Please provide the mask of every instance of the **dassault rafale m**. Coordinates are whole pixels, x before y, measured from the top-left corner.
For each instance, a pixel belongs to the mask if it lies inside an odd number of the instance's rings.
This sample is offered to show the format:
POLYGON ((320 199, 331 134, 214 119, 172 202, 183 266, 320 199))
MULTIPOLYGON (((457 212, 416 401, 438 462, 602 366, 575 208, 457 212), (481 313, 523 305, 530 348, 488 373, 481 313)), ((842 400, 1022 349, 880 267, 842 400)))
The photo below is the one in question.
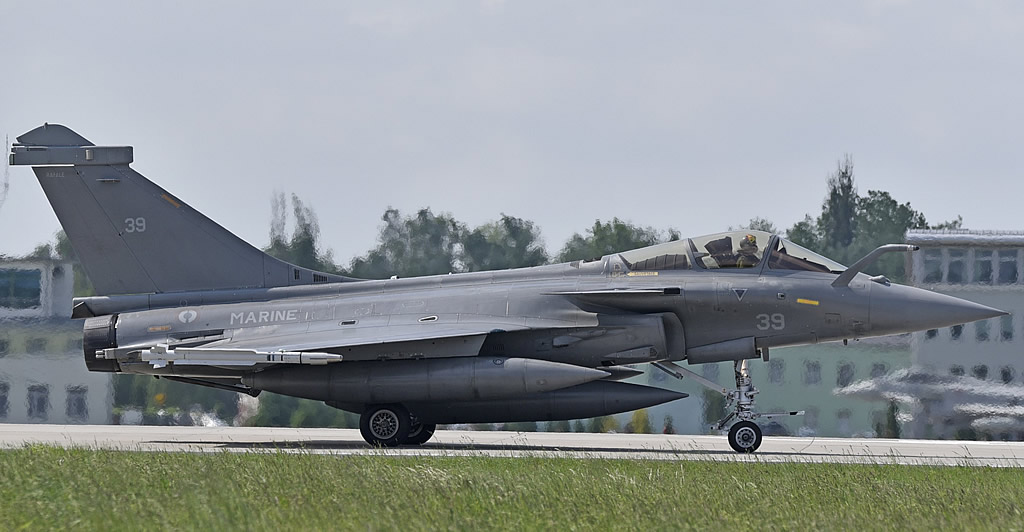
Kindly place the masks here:
POLYGON ((799 412, 761 413, 753 409, 756 390, 747 371, 748 360, 768 360, 771 348, 909 332, 953 325, 1003 315, 1000 310, 860 273, 883 253, 916 249, 906 245, 884 245, 848 268, 779 236, 757 231, 739 231, 684 239, 589 260, 518 269, 383 280, 360 280, 301 268, 264 254, 132 169, 133 149, 129 146, 97 146, 64 126, 49 123, 20 136, 11 148, 10 164, 31 166, 98 295, 74 299, 72 318, 84 318, 84 357, 88 370, 148 375, 255 395, 266 391, 322 401, 334 407, 359 414, 361 434, 371 445, 425 444, 438 424, 578 419, 631 411, 687 397, 682 393, 620 381, 640 373, 636 366, 648 363, 678 378, 688 377, 727 396, 729 413, 712 428, 729 429, 728 442, 738 452, 754 452, 763 439, 756 419, 799 412), (682 366, 733 361, 736 387, 724 389, 682 366))

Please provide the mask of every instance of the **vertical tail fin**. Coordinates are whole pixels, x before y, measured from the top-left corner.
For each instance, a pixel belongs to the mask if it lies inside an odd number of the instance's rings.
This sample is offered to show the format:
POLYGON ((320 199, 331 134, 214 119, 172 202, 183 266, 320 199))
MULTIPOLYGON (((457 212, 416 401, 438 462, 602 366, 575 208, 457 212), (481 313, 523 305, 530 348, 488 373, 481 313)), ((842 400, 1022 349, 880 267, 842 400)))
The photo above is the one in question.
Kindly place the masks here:
POLYGON ((133 294, 225 289, 262 288, 344 281, 352 279, 301 268, 269 256, 236 236, 130 168, 134 153, 130 146, 97 146, 63 125, 45 124, 17 138, 10 155, 10 165, 31 165, 49 201, 99 295, 133 294))

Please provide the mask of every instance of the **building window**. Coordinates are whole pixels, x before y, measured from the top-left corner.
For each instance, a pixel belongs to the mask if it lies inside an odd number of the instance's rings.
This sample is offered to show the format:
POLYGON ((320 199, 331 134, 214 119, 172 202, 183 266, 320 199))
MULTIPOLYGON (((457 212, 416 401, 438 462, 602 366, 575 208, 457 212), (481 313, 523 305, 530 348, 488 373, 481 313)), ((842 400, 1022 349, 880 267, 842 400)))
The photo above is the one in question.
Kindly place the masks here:
POLYGON ((0 307, 16 309, 27 309, 39 307, 40 303, 42 271, 38 270, 10 269, 0 269, 0 307))
POLYGON ((843 387, 847 386, 852 383, 854 376, 854 364, 847 362, 841 362, 837 369, 837 377, 836 382, 838 386, 843 387))
POLYGON ((888 368, 886 364, 881 362, 877 362, 872 364, 872 366, 870 374, 871 378, 878 378, 883 376, 887 374, 888 368))
POLYGON ((979 284, 992 284, 992 279, 993 267, 992 263, 993 251, 975 251, 974 271, 973 282, 979 284))
POLYGON ((87 396, 88 388, 85 386, 68 386, 66 389, 67 394, 66 405, 66 415, 69 420, 81 422, 88 420, 88 409, 87 396))
POLYGON ((0 382, 0 419, 6 419, 8 414, 9 406, 9 395, 10 385, 6 382, 0 382))
POLYGON ((978 379, 983 380, 987 379, 988 375, 988 367, 985 365, 975 365, 972 369, 972 376, 978 379))
POLYGON ((1015 375, 1015 371, 1013 367, 1007 366, 1003 366, 1000 371, 1000 375, 1002 383, 1007 384, 1011 383, 1014 379, 1015 375))
POLYGON ((976 336, 976 340, 980 342, 984 342, 989 340, 990 336, 990 320, 983 320, 975 323, 976 336))
POLYGON ((938 334, 938 330, 936 329, 928 329, 925 334, 925 338, 926 340, 930 340, 936 338, 938 334))
POLYGON ((1007 315, 1000 318, 1000 337, 1002 341, 1012 341, 1014 336, 1014 332, 1013 315, 1007 315))
POLYGON ((924 283, 938 283, 942 282, 942 255, 941 250, 926 250, 924 254, 924 283))
POLYGON ((28 407, 28 419, 44 421, 48 418, 49 402, 49 389, 48 385, 36 384, 28 386, 28 393, 27 397, 28 407))
POLYGON ((1018 279, 1017 260, 1017 250, 1004 250, 999 253, 999 270, 997 283, 1003 285, 1016 283, 1018 279))
POLYGON ((809 385, 819 384, 821 380, 821 365, 819 361, 805 361, 803 379, 804 384, 809 385))
POLYGON ((783 383, 784 367, 784 360, 775 359, 771 359, 768 364, 768 378, 769 382, 779 384, 783 383))
POLYGON ((965 376, 965 371, 963 365, 952 365, 950 368, 950 374, 954 376, 965 376))
POLYGON ((965 252, 962 250, 948 250, 949 259, 947 275, 947 282, 951 284, 962 284, 967 283, 965 263, 965 252))
POLYGON ((43 337, 34 337, 26 340, 26 352, 30 354, 42 354, 46 352, 47 346, 47 338, 43 337))
POLYGON ((718 381, 720 370, 719 364, 715 363, 710 363, 708 364, 704 364, 702 370, 704 378, 716 382, 718 381))
POLYGON ((963 332, 964 325, 955 325, 950 328, 950 335, 953 340, 960 340, 963 332))
POLYGON ((842 409, 837 412, 837 430, 841 435, 847 436, 851 433, 850 426, 851 411, 848 409, 842 409))

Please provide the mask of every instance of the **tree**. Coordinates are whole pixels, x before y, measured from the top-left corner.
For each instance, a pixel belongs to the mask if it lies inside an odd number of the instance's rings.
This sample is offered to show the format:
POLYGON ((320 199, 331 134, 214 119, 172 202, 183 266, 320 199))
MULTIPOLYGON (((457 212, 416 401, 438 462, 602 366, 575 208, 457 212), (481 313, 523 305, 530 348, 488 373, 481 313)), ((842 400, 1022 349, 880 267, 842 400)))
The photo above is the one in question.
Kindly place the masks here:
POLYGON ((145 411, 152 411, 160 409, 173 409, 187 411, 198 405, 201 410, 212 413, 221 419, 230 423, 238 413, 236 392, 204 387, 140 375, 117 374, 113 376, 114 408, 135 408, 145 411))
MULTIPOLYGON (((869 190, 867 196, 859 197, 857 202, 856 221, 857 233, 843 260, 850 264, 882 244, 902 242, 908 229, 918 229, 929 228, 924 215, 912 208, 909 202, 901 204, 892 198, 888 192, 869 190)), ((891 254, 883 257, 869 268, 868 272, 885 275, 894 280, 900 281, 905 277, 904 266, 904 255, 891 254)))
POLYGON ((663 429, 662 434, 675 434, 676 432, 674 425, 674 421, 671 415, 665 414, 663 421, 663 429))
POLYGON ((779 232, 774 223, 767 219, 762 217, 754 217, 747 223, 747 229, 764 231, 772 234, 776 234, 779 232))
POLYGON ((898 407, 895 401, 890 401, 887 411, 884 423, 880 422, 876 424, 875 429, 876 435, 881 438, 893 438, 897 439, 901 437, 901 429, 898 417, 898 407))
POLYGON ((462 241, 461 261, 466 271, 483 271, 535 266, 545 263, 549 260, 538 230, 532 222, 518 218, 512 217, 502 213, 500 220, 483 225, 466 234, 462 241))
POLYGON ((551 421, 547 423, 546 431, 551 432, 571 432, 573 431, 569 420, 560 420, 558 421, 551 421))
POLYGON ((388 208, 382 217, 383 224, 378 237, 378 246, 363 257, 353 258, 348 272, 357 278, 385 279, 395 275, 402 277, 441 274, 459 271, 458 261, 459 245, 465 227, 448 214, 435 215, 429 208, 422 209, 413 216, 403 216, 397 209, 388 208))
POLYGON ((818 235, 817 223, 809 215, 805 215, 804 220, 798 222, 791 228, 786 233, 787 238, 797 244, 809 249, 821 249, 820 239, 818 235))
POLYGON ((624 431, 628 433, 647 434, 653 433, 653 427, 646 409, 640 409, 633 412, 630 419, 624 431))
POLYGON ((703 396, 702 407, 702 415, 705 426, 709 426, 714 423, 725 417, 726 413, 726 401, 724 396, 720 393, 716 391, 706 389, 702 391, 703 396))
POLYGON ((601 417, 590 418, 586 424, 586 431, 593 433, 600 433, 617 432, 620 428, 618 423, 613 416, 599 416, 601 417))
POLYGON ((747 223, 736 228, 730 227, 729 230, 753 230, 764 231, 771 234, 778 234, 779 232, 774 223, 767 219, 762 217, 755 217, 750 219, 747 223))
POLYGON ((536 422, 528 421, 524 421, 522 422, 513 422, 505 423, 504 430, 510 431, 523 432, 538 432, 538 425, 536 422))
POLYGON ((322 402, 265 392, 260 395, 259 400, 260 405, 257 414, 245 423, 250 426, 311 427, 357 428, 359 424, 358 415, 328 406, 322 402))
POLYGON ((611 222, 603 223, 596 219, 594 225, 586 231, 586 236, 575 233, 565 244, 557 258, 558 262, 565 262, 573 260, 598 258, 605 255, 653 245, 666 240, 677 240, 681 237, 677 231, 670 230, 667 235, 667 239, 663 238, 663 234, 651 227, 640 227, 623 221, 618 218, 613 218, 611 222))
POLYGON ((272 197, 272 217, 269 246, 263 250, 274 257, 299 266, 328 273, 337 273, 341 271, 334 262, 331 251, 321 251, 319 244, 320 230, 317 217, 312 208, 305 205, 295 193, 291 195, 292 214, 295 219, 295 226, 291 238, 286 238, 285 233, 288 220, 287 202, 283 193, 279 193, 272 197))
POLYGON ((75 253, 64 230, 60 229, 55 233, 53 242, 42 243, 36 246, 32 252, 21 258, 29 260, 54 260, 72 262, 74 279, 73 290, 74 297, 86 297, 95 295, 95 291, 75 253))
MULTIPOLYGON (((828 193, 822 205, 822 213, 814 220, 808 215, 787 231, 787 237, 798 244, 817 251, 844 264, 851 264, 880 245, 904 241, 907 229, 929 228, 923 213, 914 210, 909 202, 900 204, 886 191, 869 190, 866 196, 858 196, 855 184, 852 159, 848 154, 837 166, 836 172, 828 177, 828 193)), ((866 269, 866 273, 883 275, 899 283, 905 279, 904 257, 899 255, 887 255, 866 269)), ((961 227, 963 219, 959 218, 938 225, 931 228, 954 229, 961 227)))
POLYGON ((854 238, 856 230, 857 192, 854 182, 852 157, 847 154, 842 161, 837 163, 837 169, 828 179, 828 193, 822 207, 822 212, 818 220, 818 227, 825 241, 837 248, 846 247, 850 245, 854 238))

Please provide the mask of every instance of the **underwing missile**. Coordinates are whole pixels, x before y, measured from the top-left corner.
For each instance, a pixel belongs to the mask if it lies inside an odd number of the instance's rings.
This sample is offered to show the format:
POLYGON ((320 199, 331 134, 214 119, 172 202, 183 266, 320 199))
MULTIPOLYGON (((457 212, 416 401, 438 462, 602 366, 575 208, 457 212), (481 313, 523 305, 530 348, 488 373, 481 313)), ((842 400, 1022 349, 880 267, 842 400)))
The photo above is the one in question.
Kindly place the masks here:
POLYGON ((160 344, 141 351, 141 359, 148 362, 155 368, 165 367, 169 362, 178 365, 252 366, 258 364, 287 364, 320 365, 341 361, 343 357, 337 354, 310 352, 290 352, 286 351, 270 352, 261 352, 256 350, 240 349, 192 348, 170 348, 166 345, 160 344))

